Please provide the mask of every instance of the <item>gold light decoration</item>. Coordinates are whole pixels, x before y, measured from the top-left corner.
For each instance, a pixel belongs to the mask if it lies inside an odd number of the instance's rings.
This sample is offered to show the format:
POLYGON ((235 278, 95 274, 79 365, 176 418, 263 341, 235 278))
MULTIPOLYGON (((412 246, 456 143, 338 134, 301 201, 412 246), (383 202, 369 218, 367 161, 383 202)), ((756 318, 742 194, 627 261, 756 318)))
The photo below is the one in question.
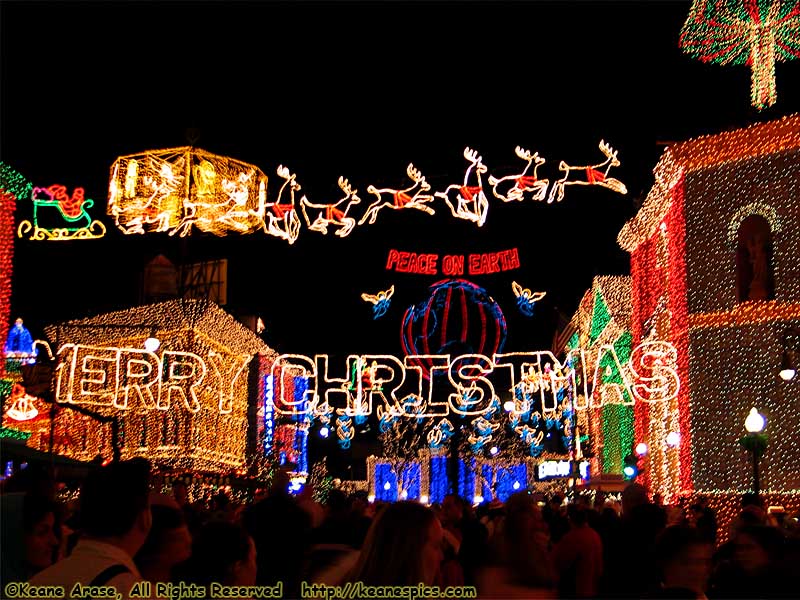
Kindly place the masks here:
MULTIPOLYGON (((262 354, 271 359, 276 355, 260 339, 215 304, 206 300, 174 300, 45 327, 48 337, 60 347, 56 378, 56 400, 76 405, 84 404, 101 415, 118 418, 122 459, 141 455, 158 464, 174 468, 214 472, 230 472, 244 467, 248 422, 248 383, 245 368, 255 354, 262 354), (157 354, 143 349, 147 337, 157 337, 161 342, 157 354)), ((62 409, 55 418, 55 451, 83 460, 111 456, 111 426, 62 409)))
POLYGON ((194 228, 222 236, 228 232, 249 233, 263 227, 267 194, 267 177, 259 168, 235 159, 212 154, 192 146, 167 149, 156 150, 120 157, 112 164, 109 186, 108 214, 113 216, 117 227, 126 234, 161 232, 184 237, 194 228))

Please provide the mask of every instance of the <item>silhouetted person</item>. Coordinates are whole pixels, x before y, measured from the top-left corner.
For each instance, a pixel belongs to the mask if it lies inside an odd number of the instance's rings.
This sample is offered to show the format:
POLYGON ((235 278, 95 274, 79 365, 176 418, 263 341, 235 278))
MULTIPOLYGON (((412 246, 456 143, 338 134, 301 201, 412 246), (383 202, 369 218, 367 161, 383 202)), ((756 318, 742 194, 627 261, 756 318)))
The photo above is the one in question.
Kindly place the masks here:
POLYGON ((785 540, 783 533, 776 528, 764 525, 751 525, 740 528, 732 541, 734 550, 731 559, 721 561, 715 568, 711 578, 709 597, 716 598, 788 598, 797 597, 798 590, 796 584, 792 585, 793 573, 786 568, 797 571, 797 565, 788 565, 784 564, 785 540))
POLYGON ((559 575, 559 598, 594 598, 598 593, 600 580, 603 570, 603 549, 600 535, 588 525, 589 510, 582 506, 570 505, 567 511, 570 524, 570 529, 553 548, 553 559, 559 575))
POLYGON ((253 540, 242 526, 228 521, 221 520, 204 523, 193 541, 190 558, 175 569, 178 580, 205 586, 208 593, 212 582, 227 586, 254 586, 256 581, 257 553, 253 540))
POLYGON ((243 514, 243 524, 255 542, 258 568, 257 573, 257 585, 273 586, 281 580, 284 585, 283 593, 285 597, 300 597, 300 581, 306 569, 311 540, 311 519, 307 512, 300 508, 288 492, 289 478, 288 473, 282 468, 276 472, 267 497, 248 507, 243 514))
POLYGON ((56 585, 71 590, 76 582, 89 586, 113 586, 126 599, 134 584, 143 579, 132 559, 147 539, 152 521, 149 500, 149 487, 150 465, 145 459, 133 459, 96 469, 89 474, 81 489, 80 495, 79 518, 81 536, 70 556, 43 570, 30 581, 32 585, 56 585))
POLYGON ((0 592, 5 589, 6 582, 26 582, 35 574, 52 565, 59 542, 55 529, 60 506, 48 498, 33 492, 28 494, 18 493, 9 493, 0 495, 0 546, 2 550, 0 557, 0 592))
POLYGON ((525 492, 518 492, 511 495, 505 503, 506 514, 498 529, 490 541, 489 563, 478 571, 476 578, 479 598, 556 598, 556 575, 548 549, 549 537, 548 528, 542 516, 542 512, 533 497, 525 492))
POLYGON ((713 548, 706 535, 693 527, 682 525, 667 527, 656 539, 654 555, 659 572, 659 583, 647 594, 647 598, 672 599, 704 599, 710 573, 713 548))
POLYGON ((402 586, 433 585, 442 559, 442 526, 430 508, 415 502, 403 501, 391 504, 377 514, 367 535, 358 560, 348 577, 349 581, 360 581, 369 586, 397 585, 402 586))
POLYGON ((649 501, 647 491, 641 484, 631 483, 622 491, 622 512, 619 533, 619 554, 610 557, 610 562, 605 565, 606 572, 604 596, 624 598, 640 598, 650 590, 656 587, 658 580, 658 573, 655 562, 654 555, 656 537, 666 526, 666 514, 664 508, 653 504, 649 501))
POLYGON ((171 506, 164 504, 151 504, 152 524, 148 537, 134 558, 137 566, 144 580, 152 582, 165 582, 174 581, 173 568, 180 563, 188 559, 191 553, 192 539, 184 517, 183 513, 177 505, 171 506))

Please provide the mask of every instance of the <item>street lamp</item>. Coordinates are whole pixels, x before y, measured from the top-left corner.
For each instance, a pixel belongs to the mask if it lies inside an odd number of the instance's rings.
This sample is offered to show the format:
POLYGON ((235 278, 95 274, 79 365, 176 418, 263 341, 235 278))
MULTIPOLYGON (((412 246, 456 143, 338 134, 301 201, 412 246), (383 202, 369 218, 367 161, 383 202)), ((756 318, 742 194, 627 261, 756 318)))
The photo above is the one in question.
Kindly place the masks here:
POLYGON ((789 328, 784 332, 782 340, 783 351, 781 365, 779 375, 784 381, 790 381, 796 376, 796 366, 792 358, 792 350, 789 346, 789 336, 792 335, 800 337, 800 329, 794 328, 789 328))
POLYGON ((762 433, 766 425, 766 419, 753 406, 744 423, 747 435, 739 439, 739 443, 751 453, 753 466, 753 490, 757 497, 760 493, 759 468, 760 458, 765 450, 767 445, 767 438, 766 434, 762 433))

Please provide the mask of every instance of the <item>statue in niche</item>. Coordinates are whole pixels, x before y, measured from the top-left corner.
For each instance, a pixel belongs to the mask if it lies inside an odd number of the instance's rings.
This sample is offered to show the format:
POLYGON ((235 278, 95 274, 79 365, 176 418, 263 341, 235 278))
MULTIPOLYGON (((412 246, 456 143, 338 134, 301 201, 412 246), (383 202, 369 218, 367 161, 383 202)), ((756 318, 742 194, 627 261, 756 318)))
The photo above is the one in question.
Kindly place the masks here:
POLYGON ((739 302, 754 300, 761 301, 774 299, 774 283, 771 258, 772 252, 772 244, 770 227, 766 220, 759 215, 751 215, 740 224, 738 236, 738 245, 736 261, 738 297, 739 302))
POLYGON ((746 240, 746 246, 752 270, 752 277, 749 288, 748 300, 767 300, 769 296, 767 288, 767 279, 768 275, 767 266, 767 255, 765 248, 764 240, 761 235, 757 235, 746 240))

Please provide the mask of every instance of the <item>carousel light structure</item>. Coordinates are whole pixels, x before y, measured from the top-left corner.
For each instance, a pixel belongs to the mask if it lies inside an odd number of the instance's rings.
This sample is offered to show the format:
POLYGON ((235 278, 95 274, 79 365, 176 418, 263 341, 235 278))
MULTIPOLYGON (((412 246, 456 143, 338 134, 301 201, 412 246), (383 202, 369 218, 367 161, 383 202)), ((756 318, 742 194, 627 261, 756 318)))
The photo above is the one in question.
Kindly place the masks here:
POLYGON ((267 194, 267 176, 257 167, 235 159, 215 155, 193 146, 156 150, 120 157, 111 165, 107 214, 113 216, 117 227, 125 234, 142 234, 148 232, 162 232, 183 237, 191 233, 192 227, 217 235, 223 235, 229 232, 249 233, 263 227, 267 194))

